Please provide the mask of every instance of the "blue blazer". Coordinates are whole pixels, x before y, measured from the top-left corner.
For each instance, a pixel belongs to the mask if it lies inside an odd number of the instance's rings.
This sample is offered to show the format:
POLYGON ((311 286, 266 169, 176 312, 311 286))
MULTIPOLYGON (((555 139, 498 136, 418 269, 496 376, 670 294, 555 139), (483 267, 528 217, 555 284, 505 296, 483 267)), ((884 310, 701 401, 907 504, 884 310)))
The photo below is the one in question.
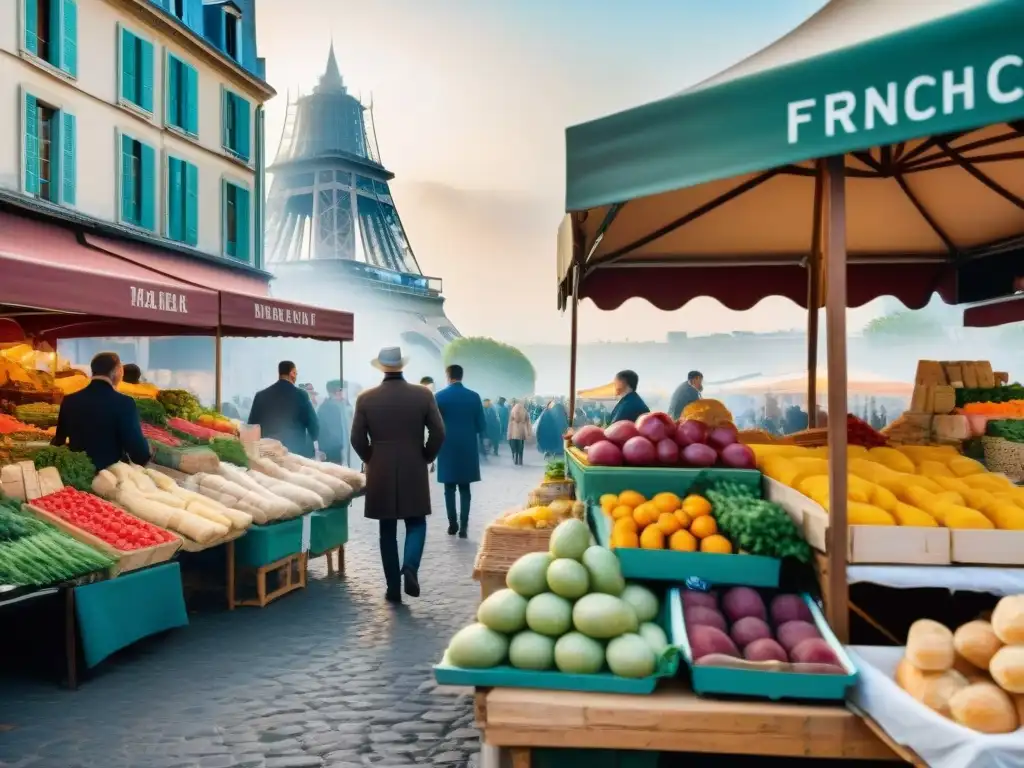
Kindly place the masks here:
POLYGON ((247 423, 261 425, 261 436, 280 440, 290 452, 309 458, 314 458, 314 442, 319 438, 319 422, 308 394, 287 380, 282 380, 255 394, 247 423))
POLYGON ((629 392, 621 398, 617 403, 611 414, 609 423, 613 423, 621 420, 634 421, 640 416, 649 412, 649 408, 639 395, 635 392, 629 392))
POLYGON ((109 382, 94 379, 85 389, 65 397, 61 403, 55 435, 51 442, 55 446, 66 446, 75 451, 84 451, 99 471, 126 458, 139 465, 144 465, 150 460, 150 447, 142 433, 140 420, 135 402, 130 396, 117 392, 109 382))
POLYGON ((479 436, 486 434, 486 422, 481 397, 475 392, 468 389, 460 382, 455 382, 437 393, 436 402, 443 418, 445 439, 437 458, 437 478, 439 483, 471 483, 481 481, 480 471, 479 436))

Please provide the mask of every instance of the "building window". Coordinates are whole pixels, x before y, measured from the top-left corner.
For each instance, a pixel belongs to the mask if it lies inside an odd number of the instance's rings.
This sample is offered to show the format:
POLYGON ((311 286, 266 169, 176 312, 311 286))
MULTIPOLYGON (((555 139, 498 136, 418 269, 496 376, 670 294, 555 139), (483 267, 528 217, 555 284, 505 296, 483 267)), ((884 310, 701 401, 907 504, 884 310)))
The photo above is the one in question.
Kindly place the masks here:
POLYGON ((196 69, 175 56, 168 53, 166 65, 167 72, 166 105, 165 123, 186 133, 191 136, 198 136, 198 74, 196 69))
POLYGON ((184 21, 185 11, 185 0, 171 0, 170 9, 172 14, 178 18, 184 21))
POLYGON ((225 181, 223 185, 223 211, 224 255, 248 263, 250 259, 250 193, 247 188, 225 181))
POLYGON ((237 61, 240 60, 240 19, 235 15, 225 9, 224 30, 225 35, 224 42, 224 48, 226 53, 237 61))
POLYGON ((119 140, 121 160, 120 187, 120 218, 123 223, 154 231, 155 211, 155 193, 156 185, 154 148, 126 134, 120 134, 119 140))
POLYGON ((193 246, 197 246, 198 234, 198 169, 195 165, 177 157, 169 156, 167 162, 167 211, 166 236, 170 239, 193 246))
POLYGON ((251 131, 251 107, 249 102, 233 92, 223 89, 222 94, 222 127, 223 131, 222 142, 223 147, 232 154, 241 159, 248 161, 250 157, 251 131))
POLYGON ((120 97, 121 103, 131 104, 149 113, 153 112, 153 61, 154 49, 152 43, 139 37, 121 26, 119 35, 120 97))
POLYGON ((44 103, 27 92, 24 97, 24 136, 23 145, 24 167, 24 192, 56 204, 74 205, 76 188, 76 124, 74 115, 44 103))
POLYGON ((43 61, 73 77, 77 76, 77 5, 75 0, 22 0, 24 7, 25 33, 24 50, 43 61))

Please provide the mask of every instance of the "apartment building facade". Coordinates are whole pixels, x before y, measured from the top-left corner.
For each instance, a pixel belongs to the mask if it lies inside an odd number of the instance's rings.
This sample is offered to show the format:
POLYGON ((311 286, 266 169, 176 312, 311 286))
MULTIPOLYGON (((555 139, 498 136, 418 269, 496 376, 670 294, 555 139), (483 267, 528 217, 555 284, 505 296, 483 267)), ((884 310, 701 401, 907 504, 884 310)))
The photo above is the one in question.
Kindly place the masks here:
POLYGON ((265 64, 256 54, 254 0, 10 0, 0 3, 0 141, 0 201, 5 212, 52 219, 85 232, 203 262, 216 268, 268 279, 263 269, 262 232, 264 168, 263 105, 275 92, 265 81, 265 64))

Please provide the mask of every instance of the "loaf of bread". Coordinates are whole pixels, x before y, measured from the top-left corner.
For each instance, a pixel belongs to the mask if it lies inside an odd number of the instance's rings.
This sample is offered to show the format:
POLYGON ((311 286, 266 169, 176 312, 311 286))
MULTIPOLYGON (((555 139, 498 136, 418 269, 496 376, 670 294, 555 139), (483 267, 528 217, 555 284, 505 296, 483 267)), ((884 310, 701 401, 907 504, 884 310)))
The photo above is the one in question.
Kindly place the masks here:
POLYGON ((947 717, 951 717, 949 702, 952 696, 969 685, 968 679, 954 669, 941 672, 926 672, 919 669, 904 658, 897 668, 895 676, 897 684, 913 698, 925 706, 947 717))
POLYGON ((1024 595, 1004 596, 997 604, 992 615, 992 626, 995 633, 1000 640, 1007 645, 1024 644, 1024 595))
POLYGON ((905 657, 912 665, 923 671, 940 672, 952 669, 954 661, 954 648, 953 633, 946 627, 938 622, 926 619, 921 619, 913 623, 909 629, 905 657))
POLYGON ((1024 646, 1004 646, 991 659, 989 670, 994 681, 1002 688, 1008 692, 1016 694, 1024 694, 1024 646))
POLYGON ((993 630, 991 625, 988 621, 975 620, 961 626, 954 632, 954 647, 957 654, 965 659, 980 670, 988 670, 991 659, 1003 645, 993 630))
POLYGON ((1016 708, 1008 694, 995 684, 987 683, 974 683, 954 693, 948 702, 953 720, 964 726, 980 732, 989 734, 1008 733, 1017 729, 1019 722, 1016 708))

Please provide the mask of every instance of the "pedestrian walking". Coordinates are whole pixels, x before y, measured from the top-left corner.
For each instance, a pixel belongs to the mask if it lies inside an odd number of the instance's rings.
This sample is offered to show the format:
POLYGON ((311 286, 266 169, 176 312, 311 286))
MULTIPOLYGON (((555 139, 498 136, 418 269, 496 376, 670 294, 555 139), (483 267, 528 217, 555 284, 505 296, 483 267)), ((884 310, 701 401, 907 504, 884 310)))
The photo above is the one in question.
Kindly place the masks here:
POLYGON ((538 447, 539 451, 548 459, 560 455, 564 452, 564 445, 563 436, 569 426, 568 418, 565 407, 560 401, 552 400, 548 404, 538 421, 536 430, 538 447))
POLYGON ((296 386, 297 368, 292 361, 281 361, 278 366, 279 381, 256 394, 248 418, 248 424, 259 424, 262 437, 277 439, 292 453, 309 458, 315 458, 315 444, 319 436, 319 422, 309 394, 296 386))
POLYGON ((681 384, 674 392, 671 398, 669 412, 673 419, 678 420, 686 406, 702 398, 703 384, 703 374, 696 370, 691 370, 687 375, 687 381, 681 384))
MULTIPOLYGON (((420 379, 420 385, 425 387, 430 391, 432 395, 436 392, 434 379, 429 376, 425 376, 420 379)), ((429 472, 434 473, 436 469, 436 463, 430 463, 429 472)))
POLYGON ((501 429, 501 424, 499 412, 496 406, 492 403, 490 399, 483 400, 484 409, 487 443, 489 450, 494 456, 498 456, 499 452, 499 446, 502 441, 504 434, 501 429))
POLYGON ((468 524, 471 502, 470 484, 480 481, 480 454, 478 450, 478 442, 486 432, 484 410, 480 396, 463 385, 463 367, 451 364, 446 370, 448 386, 437 393, 436 399, 444 424, 446 438, 438 456, 437 480, 444 485, 445 501, 449 525, 447 533, 464 539, 468 537, 468 524), (458 518, 456 514, 456 493, 459 501, 458 518))
POLYGON ((380 554, 387 584, 386 601, 401 603, 401 583, 404 577, 404 592, 412 598, 420 595, 418 573, 426 538, 426 515, 431 514, 428 467, 437 456, 445 439, 445 428, 434 397, 423 387, 406 382, 402 372, 408 361, 397 347, 383 348, 371 364, 384 373, 384 380, 379 386, 363 391, 356 401, 351 444, 365 465, 366 481, 364 516, 379 521, 380 554), (406 532, 403 561, 399 562, 397 530, 399 520, 404 520, 406 532))
POLYGON ((317 414, 320 426, 319 446, 328 461, 348 466, 350 462, 349 451, 351 413, 342 380, 331 380, 326 385, 328 397, 320 407, 317 414))
POLYGON ((514 464, 523 465, 525 443, 532 436, 532 427, 528 412, 522 403, 513 400, 513 404, 509 414, 509 421, 507 431, 507 435, 510 445, 514 464))
POLYGON ((507 438, 510 414, 510 407, 505 397, 499 397, 495 406, 499 420, 499 441, 504 442, 507 438))

